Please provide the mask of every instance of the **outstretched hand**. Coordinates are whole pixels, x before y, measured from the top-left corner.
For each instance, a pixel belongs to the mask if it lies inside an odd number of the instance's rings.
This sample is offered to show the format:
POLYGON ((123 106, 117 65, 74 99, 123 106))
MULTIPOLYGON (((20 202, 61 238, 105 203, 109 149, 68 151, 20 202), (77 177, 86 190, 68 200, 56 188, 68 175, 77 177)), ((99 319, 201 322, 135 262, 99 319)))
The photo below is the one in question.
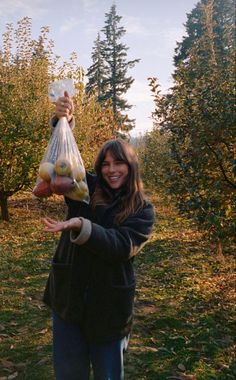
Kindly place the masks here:
POLYGON ((57 221, 53 219, 49 218, 43 218, 42 221, 44 225, 45 226, 44 231, 49 232, 59 232, 67 230, 71 230, 80 231, 82 223, 80 219, 78 218, 72 218, 68 220, 64 221, 57 221))

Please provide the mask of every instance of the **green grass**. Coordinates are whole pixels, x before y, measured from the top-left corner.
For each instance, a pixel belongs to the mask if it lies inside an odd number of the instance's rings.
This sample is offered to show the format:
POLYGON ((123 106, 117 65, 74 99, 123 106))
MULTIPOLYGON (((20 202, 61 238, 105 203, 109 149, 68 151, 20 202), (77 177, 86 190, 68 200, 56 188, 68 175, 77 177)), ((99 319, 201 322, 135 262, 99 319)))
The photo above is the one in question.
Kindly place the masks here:
MULTIPOLYGON (((190 222, 178 216, 173 207, 162 200, 153 198, 157 212, 156 226, 151 240, 136 258, 137 286, 135 321, 128 352, 125 356, 126 380, 166 380, 170 379, 191 380, 229 380, 235 378, 234 358, 235 285, 233 251, 236 247, 227 247, 224 262, 216 257, 215 248, 190 222)), ((44 233, 39 219, 46 214, 57 218, 64 214, 64 206, 57 197, 46 203, 40 203, 31 200, 29 194, 24 193, 10 200, 11 223, 0 222, 0 284, 1 309, 0 328, 0 379, 53 380, 51 338, 51 323, 50 312, 43 304, 41 300, 52 256, 59 236, 44 233)))

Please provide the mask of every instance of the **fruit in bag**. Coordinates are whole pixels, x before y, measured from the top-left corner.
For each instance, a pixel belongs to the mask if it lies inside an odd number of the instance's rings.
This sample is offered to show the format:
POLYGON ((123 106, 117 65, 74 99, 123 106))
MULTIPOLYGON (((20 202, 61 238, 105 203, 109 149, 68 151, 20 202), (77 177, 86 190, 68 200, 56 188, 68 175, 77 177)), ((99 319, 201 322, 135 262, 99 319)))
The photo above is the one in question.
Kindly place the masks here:
POLYGON ((52 191, 50 185, 50 183, 44 180, 42 180, 35 186, 33 190, 33 194, 37 197, 41 198, 48 197, 52 195, 52 191))
POLYGON ((78 181, 80 181, 84 179, 85 177, 85 169, 81 166, 76 166, 78 167, 73 167, 73 169, 72 174, 73 172, 73 177, 78 181))
POLYGON ((39 176, 44 180, 48 182, 50 182, 54 174, 54 164, 53 164, 49 162, 44 162, 40 164, 39 169, 39 176))
POLYGON ((66 176, 56 175, 52 180, 50 184, 51 191, 56 194, 59 195, 63 195, 68 192, 72 190, 74 186, 74 180, 70 177, 66 176))
POLYGON ((74 184, 73 189, 66 194, 65 195, 69 198, 73 200, 84 200, 87 196, 88 198, 89 193, 88 192, 88 188, 86 183, 82 181, 76 182, 78 181, 74 181, 74 184))
POLYGON ((55 166, 55 172, 60 176, 70 176, 72 171, 72 168, 70 162, 65 158, 60 158, 56 161, 55 166))

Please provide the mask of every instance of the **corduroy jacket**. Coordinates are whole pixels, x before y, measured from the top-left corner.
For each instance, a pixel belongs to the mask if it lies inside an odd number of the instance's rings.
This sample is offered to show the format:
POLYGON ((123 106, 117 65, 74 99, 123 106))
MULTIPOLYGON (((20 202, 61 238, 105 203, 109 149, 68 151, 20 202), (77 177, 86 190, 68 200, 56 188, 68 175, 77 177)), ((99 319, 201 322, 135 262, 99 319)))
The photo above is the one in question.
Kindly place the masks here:
MULTIPOLYGON (((53 260, 43 299, 60 317, 69 323, 79 325, 90 342, 97 343, 105 343, 120 339, 129 334, 132 326, 135 289, 135 275, 133 265, 134 257, 150 236, 154 220, 154 212, 152 204, 146 201, 144 207, 136 213, 130 216, 119 225, 115 224, 114 219, 121 204, 122 192, 118 192, 114 196, 113 202, 105 206, 96 206, 94 211, 87 203, 74 201, 66 198, 68 209, 67 219, 74 217, 82 217, 83 225, 90 224, 89 236, 85 239, 81 236, 77 237, 73 232, 67 231, 62 232, 53 260)), ((91 196, 95 188, 96 176, 88 174, 87 181, 91 196)))

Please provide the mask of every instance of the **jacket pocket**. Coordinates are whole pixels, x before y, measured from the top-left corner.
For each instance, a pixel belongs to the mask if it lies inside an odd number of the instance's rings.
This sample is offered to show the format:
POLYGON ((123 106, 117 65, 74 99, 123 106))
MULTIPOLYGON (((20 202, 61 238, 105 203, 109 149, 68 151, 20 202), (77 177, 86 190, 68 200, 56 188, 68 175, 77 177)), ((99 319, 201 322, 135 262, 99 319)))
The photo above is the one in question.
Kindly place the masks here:
POLYGON ((71 274, 71 264, 61 264, 53 262, 51 270, 45 292, 44 298, 45 302, 49 304, 55 312, 56 311, 64 320, 68 312, 70 301, 71 274))
POLYGON ((113 286, 111 290, 111 303, 110 307, 111 313, 111 317, 110 322, 112 326, 117 327, 123 327, 130 323, 132 319, 134 302, 135 290, 135 282, 128 286, 113 286))

